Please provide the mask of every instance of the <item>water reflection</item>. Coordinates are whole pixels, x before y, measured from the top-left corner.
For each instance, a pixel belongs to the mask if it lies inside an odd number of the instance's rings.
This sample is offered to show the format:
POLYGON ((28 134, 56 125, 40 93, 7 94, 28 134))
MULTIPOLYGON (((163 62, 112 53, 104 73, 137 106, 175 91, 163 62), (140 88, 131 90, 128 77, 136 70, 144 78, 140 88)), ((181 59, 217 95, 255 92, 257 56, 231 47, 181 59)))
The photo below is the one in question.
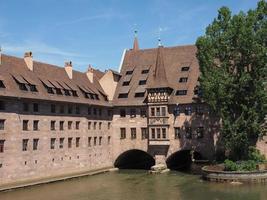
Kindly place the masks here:
POLYGON ((0 193, 0 199, 5 200, 87 200, 160 200, 164 199, 169 200, 224 200, 265 200, 267 195, 267 185, 241 185, 235 186, 228 184, 213 184, 206 182, 204 182, 197 176, 190 175, 177 172, 172 172, 168 174, 154 175, 149 175, 146 171, 134 170, 121 170, 121 171, 92 176, 61 182, 21 189, 8 192, 0 193))

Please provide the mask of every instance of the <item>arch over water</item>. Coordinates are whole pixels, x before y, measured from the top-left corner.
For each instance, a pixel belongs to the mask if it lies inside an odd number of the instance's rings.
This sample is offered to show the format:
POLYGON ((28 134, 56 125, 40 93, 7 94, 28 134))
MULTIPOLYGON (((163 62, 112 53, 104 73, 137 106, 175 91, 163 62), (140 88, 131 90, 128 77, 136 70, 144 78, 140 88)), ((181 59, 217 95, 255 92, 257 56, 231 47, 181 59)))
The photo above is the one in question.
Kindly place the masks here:
POLYGON ((155 161, 153 157, 151 155, 144 151, 136 149, 131 149, 133 150, 129 150, 119 155, 117 159, 115 161, 114 166, 120 169, 150 169, 154 164, 155 166, 155 161))
MULTIPOLYGON (((168 168, 172 170, 180 170, 182 171, 190 169, 190 167, 192 163, 192 155, 191 150, 181 150, 172 154, 167 158, 166 163, 168 168)), ((198 152, 194 151, 193 154, 193 159, 198 160, 199 160, 203 159, 202 155, 198 152)))

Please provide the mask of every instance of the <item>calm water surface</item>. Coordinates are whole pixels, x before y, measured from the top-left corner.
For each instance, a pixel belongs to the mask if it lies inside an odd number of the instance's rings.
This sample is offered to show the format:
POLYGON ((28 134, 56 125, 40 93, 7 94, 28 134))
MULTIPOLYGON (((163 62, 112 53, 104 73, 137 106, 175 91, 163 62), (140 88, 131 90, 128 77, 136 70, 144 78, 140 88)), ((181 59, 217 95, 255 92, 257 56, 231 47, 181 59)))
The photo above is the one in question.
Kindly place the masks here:
POLYGON ((198 176, 185 174, 177 172, 172 172, 167 174, 153 175, 149 175, 146 171, 132 170, 123 170, 121 171, 108 173, 80 178, 67 181, 49 184, 0 193, 0 200, 267 200, 267 185, 241 185, 219 184, 214 184, 202 181, 198 176))

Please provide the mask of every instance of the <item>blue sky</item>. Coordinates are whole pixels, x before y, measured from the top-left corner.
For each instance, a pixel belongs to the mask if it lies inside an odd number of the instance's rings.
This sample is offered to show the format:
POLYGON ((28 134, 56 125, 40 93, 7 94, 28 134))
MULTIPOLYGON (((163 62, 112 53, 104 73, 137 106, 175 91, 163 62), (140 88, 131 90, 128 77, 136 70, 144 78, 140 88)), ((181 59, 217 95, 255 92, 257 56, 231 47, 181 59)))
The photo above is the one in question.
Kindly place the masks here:
POLYGON ((63 66, 65 61, 71 60, 75 69, 81 71, 86 71, 89 64, 102 70, 109 68, 118 69, 123 50, 132 47, 134 31, 137 28, 138 34, 139 44, 141 48, 152 48, 157 46, 157 40, 159 33, 159 29, 161 29, 161 38, 164 46, 173 46, 187 44, 194 44, 198 36, 203 34, 207 25, 217 16, 217 10, 222 6, 228 6, 235 14, 241 10, 245 11, 256 7, 257 0, 145 0, 0 0, 0 43, 4 53, 17 56, 22 57, 25 51, 32 51, 35 60, 63 66))

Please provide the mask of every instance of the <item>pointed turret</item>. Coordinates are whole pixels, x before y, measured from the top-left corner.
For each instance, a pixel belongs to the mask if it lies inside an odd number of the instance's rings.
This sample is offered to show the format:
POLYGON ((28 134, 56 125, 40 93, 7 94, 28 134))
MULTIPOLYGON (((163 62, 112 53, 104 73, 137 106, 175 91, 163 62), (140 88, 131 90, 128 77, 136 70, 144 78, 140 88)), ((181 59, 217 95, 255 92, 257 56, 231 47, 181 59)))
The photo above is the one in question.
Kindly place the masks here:
POLYGON ((158 50, 157 48, 156 62, 155 67, 153 72, 153 76, 152 76, 148 86, 148 88, 165 88, 169 87, 168 81, 167 80, 166 73, 164 65, 164 61, 163 52, 164 48, 159 42, 158 50))
POLYGON ((134 40, 133 49, 134 51, 139 50, 139 46, 137 36, 137 32, 135 29, 135 35, 134 40))

